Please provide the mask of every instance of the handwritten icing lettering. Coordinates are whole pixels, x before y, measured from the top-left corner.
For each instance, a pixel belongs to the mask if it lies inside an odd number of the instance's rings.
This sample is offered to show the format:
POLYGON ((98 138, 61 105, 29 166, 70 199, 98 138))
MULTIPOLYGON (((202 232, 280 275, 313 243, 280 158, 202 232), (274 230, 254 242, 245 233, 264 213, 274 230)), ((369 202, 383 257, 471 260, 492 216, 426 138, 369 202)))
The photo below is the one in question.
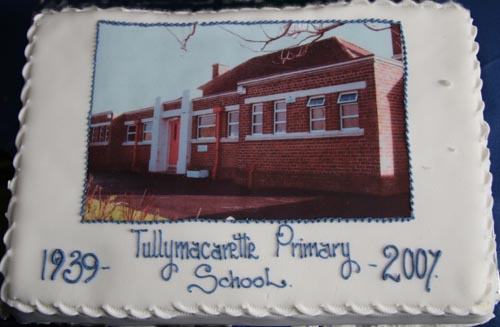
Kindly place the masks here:
POLYGON ((234 260, 243 259, 256 260, 260 258, 256 251, 256 246, 247 233, 237 233, 232 235, 230 241, 223 243, 200 241, 172 240, 164 237, 162 229, 131 229, 130 232, 134 234, 136 238, 136 242, 135 257, 149 259, 166 259, 167 263, 162 268, 160 274, 161 278, 165 281, 169 281, 175 273, 177 273, 181 270, 176 262, 178 260, 234 260))
POLYGON ((417 252, 415 260, 415 265, 414 263, 417 278, 422 279, 425 277, 427 270, 427 255, 425 251, 423 249, 419 248, 417 252))
POLYGON ((415 249, 406 248, 401 251, 396 245, 388 245, 382 250, 385 258, 389 259, 383 270, 382 277, 383 280, 391 280, 395 282, 400 282, 403 275, 406 280, 413 280, 415 277, 421 280, 425 279, 425 288, 426 292, 431 292, 431 279, 437 277, 434 272, 437 264, 442 254, 441 250, 422 249, 422 248, 415 249), (402 251, 400 266, 400 269, 397 268, 398 260, 402 251), (402 277, 399 271, 403 272, 402 277))
POLYGON ((414 253, 411 249, 407 248, 406 248, 403 253, 403 261, 402 266, 403 264, 403 272, 406 278, 408 279, 412 279, 415 273, 415 267, 413 263, 414 261, 414 253), (407 272, 410 271, 411 273, 407 272))
POLYGON ((296 241, 294 229, 290 224, 281 224, 276 234, 276 250, 275 252, 277 257, 283 256, 281 250, 288 249, 289 253, 291 257, 303 259, 308 258, 331 259, 339 257, 344 259, 341 264, 340 272, 343 279, 349 279, 353 273, 361 273, 361 267, 359 263, 351 258, 350 243, 348 242, 320 242, 316 241, 308 242, 301 238, 296 241))
MULTIPOLYGON (((439 277, 437 273, 439 263, 443 254, 441 250, 415 247, 401 247, 390 243, 381 249, 365 249, 363 263, 353 252, 353 243, 348 241, 307 239, 300 232, 300 227, 291 223, 281 223, 267 235, 263 236, 262 240, 274 241, 274 248, 265 249, 267 253, 275 256, 259 263, 260 257, 256 245, 249 232, 229 233, 226 239, 218 237, 217 241, 197 240, 178 240, 168 237, 167 228, 134 228, 127 231, 132 243, 132 255, 139 260, 141 265, 153 261, 159 264, 158 277, 165 282, 169 282, 179 274, 190 275, 191 280, 184 284, 189 294, 194 291, 210 295, 220 289, 283 289, 299 283, 299 287, 305 287, 301 280, 290 280, 277 275, 273 265, 294 269, 293 264, 301 265, 304 259, 316 264, 322 262, 321 269, 329 269, 329 280, 340 283, 358 274, 380 274, 382 285, 389 283, 397 283, 401 285, 420 282, 423 286, 421 291, 431 292, 431 283, 439 277), (237 260, 241 261, 237 267, 230 267, 237 260), (187 272, 183 266, 184 261, 189 268, 187 272), (331 274, 332 269, 338 273, 331 274), (246 264, 240 260, 247 260, 246 264)), ((36 272, 43 282, 63 281, 69 285, 91 282, 101 271, 110 270, 111 266, 103 266, 97 254, 76 249, 69 251, 56 247, 51 250, 43 249, 41 271, 36 272)), ((184 277, 175 283, 185 282, 184 277)))
POLYGON ((433 250, 428 250, 429 255, 433 258, 433 260, 428 274, 426 280, 426 291, 429 292, 431 291, 430 284, 431 278, 433 277, 437 277, 434 275, 434 271, 439 260, 442 254, 442 251, 440 250, 435 251, 433 250))
POLYGON ((161 272, 161 276, 164 281, 169 281, 172 277, 173 274, 179 272, 179 268, 178 265, 172 262, 168 262, 162 269, 161 272))
POLYGON ((259 257, 256 253, 256 246, 251 240, 247 233, 238 233, 232 235, 232 241, 225 243, 190 241, 180 241, 164 239, 163 232, 160 228, 151 231, 148 229, 130 229, 136 236, 136 258, 174 258, 182 260, 208 260, 251 259, 258 259, 259 257))
POLYGON ((195 289, 207 294, 212 294, 219 288, 243 289, 268 287, 283 288, 288 285, 286 281, 282 280, 278 282, 273 282, 270 273, 270 269, 266 267, 262 275, 256 276, 239 276, 234 273, 233 270, 229 270, 226 276, 220 277, 212 273, 212 266, 208 264, 200 264, 195 269, 194 274, 196 278, 200 280, 198 283, 194 283, 187 286, 188 292, 192 292, 195 289))
POLYGON ((348 242, 343 246, 342 247, 342 254, 346 260, 344 260, 341 266, 341 274, 342 278, 346 280, 349 279, 353 272, 356 273, 360 273, 361 271, 361 266, 355 261, 351 259, 350 252, 350 243, 348 242))
POLYGON ((276 234, 276 238, 278 246, 276 248, 276 256, 279 257, 280 255, 280 248, 284 246, 285 247, 289 246, 292 242, 294 238, 294 231, 292 227, 287 224, 283 224, 279 226, 278 231, 276 234))
POLYGON ((53 268, 49 278, 50 281, 54 281, 60 279, 69 284, 76 284, 81 282, 88 283, 95 278, 99 271, 104 270, 109 270, 110 266, 101 266, 97 255, 93 253, 84 253, 79 250, 75 250, 71 251, 69 257, 73 260, 67 260, 66 250, 57 248, 49 252, 50 251, 46 249, 43 250, 43 260, 42 265, 41 280, 45 282, 47 271, 52 266, 53 268))
MULTIPOLYGON (((271 272, 268 259, 261 266, 255 265, 260 259, 257 249, 257 245, 247 232, 229 234, 226 239, 218 238, 216 242, 203 240, 177 240, 166 237, 166 228, 134 228, 127 231, 134 245, 132 255, 139 259, 155 260, 160 263, 159 276, 163 281, 168 282, 179 273, 186 273, 181 263, 185 261, 195 261, 188 272, 192 280, 186 283, 186 289, 190 294, 194 291, 210 295, 220 289, 261 289, 265 288, 282 289, 293 286, 288 280, 271 272), (229 265, 236 260, 248 260, 247 264, 238 265, 237 270, 229 265)), ((309 265, 302 260, 331 264, 334 268, 321 267, 332 270, 338 269, 337 275, 330 274, 333 280, 337 277, 338 282, 349 279, 356 274, 380 274, 381 282, 390 283, 400 283, 401 287, 408 283, 419 282, 423 285, 422 291, 431 292, 431 283, 440 276, 436 273, 438 263, 443 255, 442 250, 405 247, 389 244, 383 247, 381 253, 374 249, 373 258, 369 257, 370 250, 365 252, 366 261, 360 262, 352 252, 352 243, 347 241, 317 240, 307 240, 288 223, 281 223, 275 231, 269 231, 269 236, 274 237, 275 247, 267 250, 275 254, 273 262, 279 265, 284 263, 293 269, 293 261, 297 267, 309 265)), ((69 285, 91 282, 101 272, 112 268, 102 265, 97 254, 76 249, 69 251, 59 248, 43 249, 40 276, 43 282, 63 281, 69 285)), ((175 281, 182 283, 184 279, 175 281)), ((140 264, 146 263, 142 260, 140 264)))
POLYGON ((389 245, 384 248, 383 253, 386 258, 391 260, 387 263, 387 264, 383 271, 383 275, 382 276, 383 280, 391 279, 395 282, 400 282, 401 278, 400 274, 390 274, 389 270, 395 261, 398 259, 399 255, 399 250, 396 246, 392 245, 389 245))

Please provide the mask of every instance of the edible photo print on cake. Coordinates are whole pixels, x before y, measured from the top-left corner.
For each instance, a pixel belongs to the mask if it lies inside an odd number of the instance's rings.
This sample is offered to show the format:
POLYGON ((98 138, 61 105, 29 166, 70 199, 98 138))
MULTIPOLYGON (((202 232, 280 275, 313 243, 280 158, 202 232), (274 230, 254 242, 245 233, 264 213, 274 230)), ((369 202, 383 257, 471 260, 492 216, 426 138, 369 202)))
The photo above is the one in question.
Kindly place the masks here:
POLYGON ((405 88, 405 49, 401 26, 397 22, 373 20, 351 21, 323 21, 237 22, 170 24, 165 23, 149 24, 108 21, 99 21, 97 25, 92 96, 89 120, 87 179, 82 210, 82 222, 167 222, 190 219, 279 220, 334 220, 412 219, 411 176, 406 131, 405 88))

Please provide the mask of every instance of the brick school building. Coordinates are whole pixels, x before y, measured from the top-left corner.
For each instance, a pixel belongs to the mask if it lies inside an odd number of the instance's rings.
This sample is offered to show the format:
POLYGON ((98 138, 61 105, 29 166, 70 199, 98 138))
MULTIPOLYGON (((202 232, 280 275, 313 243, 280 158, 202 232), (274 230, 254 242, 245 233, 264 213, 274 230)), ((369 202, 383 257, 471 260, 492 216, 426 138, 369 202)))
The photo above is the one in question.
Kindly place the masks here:
MULTIPOLYGON (((212 65, 212 79, 199 87, 203 95, 192 99, 188 90, 177 99, 166 101, 157 98, 154 106, 127 112, 116 116, 111 111, 92 115, 89 139, 89 171, 125 171, 178 174, 201 177, 208 174, 210 178, 231 181, 253 188, 291 188, 385 195, 409 192, 409 169, 404 106, 404 73, 400 43, 393 41, 393 58, 381 58, 358 46, 336 37, 332 37, 307 45, 286 50, 299 54, 290 60, 283 61, 283 50, 252 58, 232 68, 219 64, 212 65)), ((393 32, 399 30, 393 25, 393 32)))

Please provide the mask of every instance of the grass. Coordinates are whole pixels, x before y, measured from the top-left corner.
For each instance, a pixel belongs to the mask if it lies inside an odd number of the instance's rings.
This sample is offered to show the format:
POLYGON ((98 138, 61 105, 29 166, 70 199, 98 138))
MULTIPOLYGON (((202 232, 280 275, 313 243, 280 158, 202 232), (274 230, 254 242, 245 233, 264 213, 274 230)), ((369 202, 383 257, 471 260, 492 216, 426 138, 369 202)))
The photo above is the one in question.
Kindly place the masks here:
POLYGON ((85 201, 84 220, 89 221, 97 220, 102 221, 153 221, 168 220, 170 219, 160 216, 159 209, 152 206, 152 197, 148 195, 146 189, 140 200, 134 202, 133 197, 126 194, 120 195, 114 195, 102 196, 102 186, 94 184, 92 175, 90 176, 87 188, 86 200, 85 201))
POLYGON ((116 203, 110 203, 106 201, 100 201, 96 199, 91 199, 86 203, 84 220, 89 220, 126 221, 149 221, 170 220, 167 218, 161 217, 158 212, 154 213, 150 213, 143 211, 131 208, 124 204, 116 203))

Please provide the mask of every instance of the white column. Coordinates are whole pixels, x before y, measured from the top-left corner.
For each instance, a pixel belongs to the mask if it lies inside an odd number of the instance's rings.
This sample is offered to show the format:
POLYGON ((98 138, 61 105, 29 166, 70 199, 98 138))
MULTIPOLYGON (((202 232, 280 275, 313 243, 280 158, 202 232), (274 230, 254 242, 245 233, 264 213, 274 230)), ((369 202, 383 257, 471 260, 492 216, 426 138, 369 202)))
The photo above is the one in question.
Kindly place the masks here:
POLYGON ((160 151, 160 130, 162 109, 161 97, 157 97, 155 100, 153 120, 152 123, 152 135, 150 156, 149 165, 149 172, 156 172, 161 171, 161 160, 159 155, 160 151))
POLYGON ((179 150, 177 167, 176 174, 185 174, 187 170, 187 163, 189 162, 190 150, 191 129, 192 113, 192 103, 190 97, 190 90, 184 90, 183 93, 181 105, 180 130, 179 135, 179 150))

